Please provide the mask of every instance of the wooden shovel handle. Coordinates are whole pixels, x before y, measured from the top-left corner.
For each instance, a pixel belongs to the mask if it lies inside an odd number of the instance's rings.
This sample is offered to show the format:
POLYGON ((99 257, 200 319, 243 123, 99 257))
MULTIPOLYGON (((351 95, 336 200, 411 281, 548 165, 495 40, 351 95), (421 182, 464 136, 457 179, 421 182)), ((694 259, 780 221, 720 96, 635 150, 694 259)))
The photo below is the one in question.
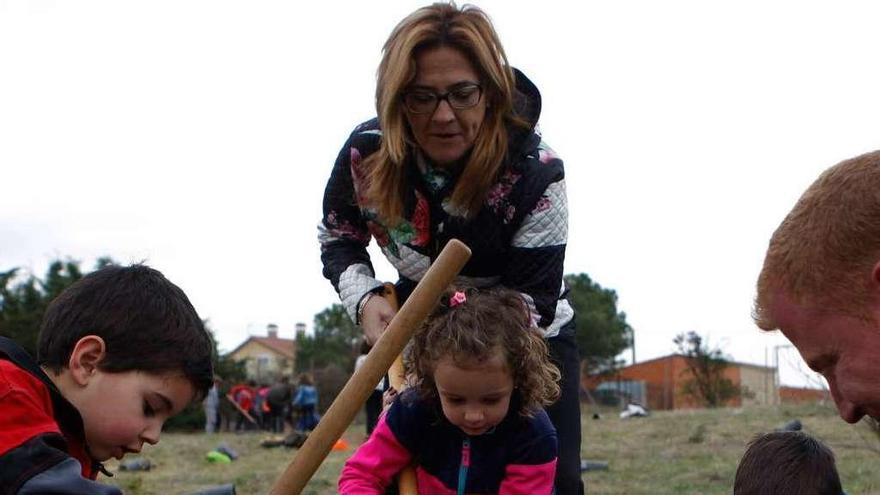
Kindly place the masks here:
POLYGON ((328 454, 332 446, 342 435, 374 389, 376 384, 385 374, 411 337, 435 306, 441 295, 458 274, 470 257, 471 250, 460 241, 454 239, 449 241, 438 257, 415 288, 412 294, 391 321, 374 346, 361 367, 354 373, 286 469, 276 481, 269 494, 284 495, 299 494, 328 454))
MULTIPOLYGON (((399 495, 418 495, 418 488, 416 472, 413 466, 409 465, 402 470, 398 477, 398 491, 399 495)), ((400 394, 405 387, 405 372, 401 353, 397 356, 388 372, 390 385, 400 394)), ((396 311, 398 308, 398 301, 394 285, 390 283, 386 283, 383 292, 383 296, 396 311)))

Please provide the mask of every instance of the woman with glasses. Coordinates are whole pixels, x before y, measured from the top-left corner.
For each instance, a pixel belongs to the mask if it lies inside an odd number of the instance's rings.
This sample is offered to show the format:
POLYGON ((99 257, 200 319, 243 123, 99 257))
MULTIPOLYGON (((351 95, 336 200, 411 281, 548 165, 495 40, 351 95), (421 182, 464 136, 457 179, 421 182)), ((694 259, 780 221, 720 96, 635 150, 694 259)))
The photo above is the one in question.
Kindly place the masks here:
POLYGON ((473 254, 456 283, 478 287, 503 286, 519 291, 530 309, 533 322, 542 329, 562 376, 560 400, 546 410, 558 432, 557 494, 583 493, 580 472, 579 358, 574 339, 573 311, 564 296, 563 266, 567 237, 567 210, 563 164, 535 131, 542 103, 537 88, 520 72, 511 67, 487 14, 472 6, 456 7, 454 3, 439 3, 415 11, 397 25, 385 43, 377 77, 376 101, 378 117, 356 127, 339 154, 325 190, 322 221, 319 232, 325 276, 331 280, 350 316, 362 327, 367 342, 374 343, 395 313, 383 297, 375 297, 383 282, 376 280, 366 248, 372 236, 399 274, 398 297, 404 301, 449 239, 458 238, 469 246, 473 254))

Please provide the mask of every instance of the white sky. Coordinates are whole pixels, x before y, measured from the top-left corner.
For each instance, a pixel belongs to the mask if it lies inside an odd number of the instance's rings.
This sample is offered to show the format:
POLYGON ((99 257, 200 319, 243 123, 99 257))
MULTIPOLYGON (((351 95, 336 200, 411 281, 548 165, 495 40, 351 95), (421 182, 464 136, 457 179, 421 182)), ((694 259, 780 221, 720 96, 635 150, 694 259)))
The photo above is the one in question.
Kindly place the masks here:
MULTIPOLYGON (((69 255, 90 269, 96 257, 107 254, 122 262, 146 260, 185 290, 202 316, 209 319, 226 351, 274 321, 284 334, 338 299, 322 275, 316 233, 324 186, 339 149, 354 125, 373 116, 374 82, 382 44, 398 20, 427 2, 111 1, 0 0, 0 269, 22 266, 42 276, 50 259, 69 255)), ((872 2, 753 1, 725 2, 686 1, 544 2, 485 1, 477 3, 491 15, 512 63, 531 77, 544 94, 541 126, 547 141, 566 160, 571 230, 565 272, 587 272, 596 282, 618 291, 619 305, 636 331, 638 360, 671 353, 674 334, 695 329, 738 360, 763 364, 784 337, 759 333, 749 318, 755 283, 769 236, 800 195, 823 169, 841 160, 877 148, 880 125, 879 5, 872 2)), ((381 257, 373 256, 381 278, 395 275, 381 257)))

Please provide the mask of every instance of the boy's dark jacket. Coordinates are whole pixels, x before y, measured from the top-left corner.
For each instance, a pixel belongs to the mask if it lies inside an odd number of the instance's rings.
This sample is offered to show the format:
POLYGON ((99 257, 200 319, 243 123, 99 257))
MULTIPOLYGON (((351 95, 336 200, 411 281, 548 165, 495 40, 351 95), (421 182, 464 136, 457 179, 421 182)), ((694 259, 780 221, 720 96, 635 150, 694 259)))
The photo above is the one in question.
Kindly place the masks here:
POLYGON ((0 336, 0 439, 0 495, 79 494, 118 495, 122 493, 118 488, 93 481, 102 467, 90 458, 86 448, 82 418, 74 406, 64 398, 49 378, 23 349, 10 339, 0 336))

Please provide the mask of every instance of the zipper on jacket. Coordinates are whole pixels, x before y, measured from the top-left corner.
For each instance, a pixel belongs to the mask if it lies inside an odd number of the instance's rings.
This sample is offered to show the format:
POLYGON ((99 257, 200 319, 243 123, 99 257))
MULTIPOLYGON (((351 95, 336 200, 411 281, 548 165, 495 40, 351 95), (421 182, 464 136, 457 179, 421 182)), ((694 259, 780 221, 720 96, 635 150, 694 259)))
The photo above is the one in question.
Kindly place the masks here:
POLYGON ((457 495, 464 495, 465 493, 467 474, 470 462, 470 440, 467 436, 462 443, 462 449, 458 480, 457 495))

